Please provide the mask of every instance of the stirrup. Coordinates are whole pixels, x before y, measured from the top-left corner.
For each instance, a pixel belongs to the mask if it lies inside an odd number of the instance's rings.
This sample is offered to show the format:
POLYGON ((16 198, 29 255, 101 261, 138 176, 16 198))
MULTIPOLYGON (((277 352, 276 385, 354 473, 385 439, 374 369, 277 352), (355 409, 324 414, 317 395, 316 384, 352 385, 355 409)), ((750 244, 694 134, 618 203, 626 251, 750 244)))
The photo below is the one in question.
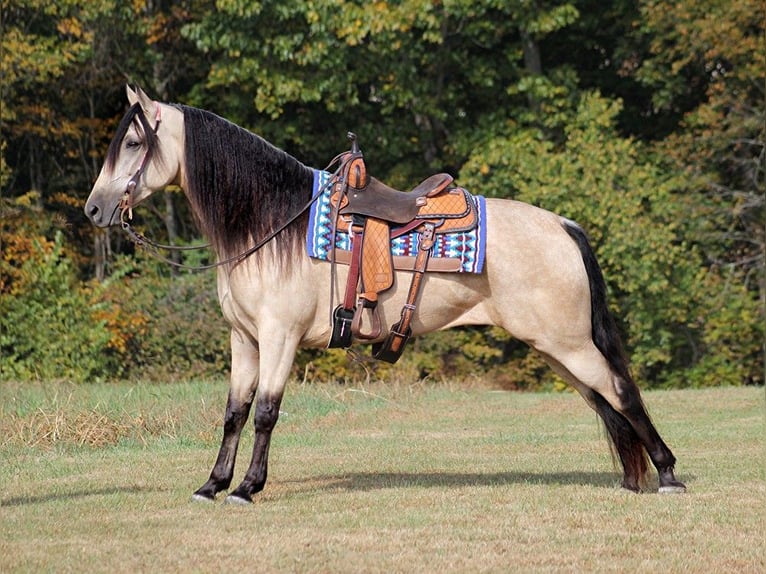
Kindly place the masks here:
POLYGON ((407 343, 411 336, 412 330, 408 326, 404 333, 398 332, 401 322, 392 325, 391 330, 383 342, 372 345, 372 354, 375 359, 391 363, 396 363, 402 354, 407 343))
POLYGON ((369 341, 377 339, 382 334, 382 328, 379 313, 377 306, 377 300, 369 300, 362 296, 358 299, 356 310, 353 316, 351 329, 355 337, 360 340, 369 341), (370 331, 366 333, 362 331, 363 325, 363 317, 365 309, 369 310, 371 319, 370 324, 370 331))
POLYGON ((350 347, 352 343, 353 335, 351 326, 354 315, 354 309, 345 309, 340 305, 333 311, 333 326, 332 333, 328 348, 346 348, 350 347))

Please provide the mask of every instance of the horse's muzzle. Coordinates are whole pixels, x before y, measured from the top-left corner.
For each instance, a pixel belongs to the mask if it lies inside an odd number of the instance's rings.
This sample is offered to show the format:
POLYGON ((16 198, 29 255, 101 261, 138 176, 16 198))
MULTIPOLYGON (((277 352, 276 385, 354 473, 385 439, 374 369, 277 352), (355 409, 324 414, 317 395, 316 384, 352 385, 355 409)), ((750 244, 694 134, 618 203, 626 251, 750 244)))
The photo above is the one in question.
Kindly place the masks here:
POLYGON ((105 207, 102 203, 91 198, 85 204, 84 212, 93 225, 97 227, 103 228, 115 225, 119 223, 119 206, 116 204, 110 208, 105 207))

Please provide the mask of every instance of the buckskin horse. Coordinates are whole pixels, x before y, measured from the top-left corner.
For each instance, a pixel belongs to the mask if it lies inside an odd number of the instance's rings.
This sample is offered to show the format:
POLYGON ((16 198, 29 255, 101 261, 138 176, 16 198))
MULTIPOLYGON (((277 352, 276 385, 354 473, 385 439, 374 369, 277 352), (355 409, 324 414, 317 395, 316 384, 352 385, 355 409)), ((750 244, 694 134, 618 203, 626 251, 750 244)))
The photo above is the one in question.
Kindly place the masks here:
MULTIPOLYGON (((109 146, 106 159, 85 206, 86 216, 99 228, 128 223, 134 207, 154 192, 172 184, 182 187, 195 216, 218 257, 217 288, 222 313, 231 327, 231 376, 220 449, 208 480, 193 495, 193 500, 210 501, 231 486, 240 435, 254 403, 255 441, 250 465, 241 483, 225 497, 227 502, 246 504, 265 487, 270 441, 295 353, 299 347, 324 348, 332 336, 330 288, 341 290, 349 274, 349 266, 310 257, 306 250, 308 207, 315 192, 315 171, 256 135, 212 113, 194 107, 153 102, 142 90, 127 87, 129 108, 109 146)), ((605 280, 586 236, 580 226, 552 212, 513 200, 486 199, 486 259, 481 273, 425 273, 421 280, 423 293, 407 330, 415 336, 459 325, 497 325, 537 351, 557 374, 574 387, 603 420, 612 449, 623 468, 622 488, 637 492, 646 486, 649 458, 658 472, 659 493, 685 492, 686 486, 673 475, 676 459, 650 420, 624 355, 617 328, 607 306, 605 280)), ((391 288, 380 293, 375 310, 384 326, 392 323, 407 304, 413 271, 395 269, 391 288)), ((379 344, 386 336, 385 331, 369 339, 379 344)))

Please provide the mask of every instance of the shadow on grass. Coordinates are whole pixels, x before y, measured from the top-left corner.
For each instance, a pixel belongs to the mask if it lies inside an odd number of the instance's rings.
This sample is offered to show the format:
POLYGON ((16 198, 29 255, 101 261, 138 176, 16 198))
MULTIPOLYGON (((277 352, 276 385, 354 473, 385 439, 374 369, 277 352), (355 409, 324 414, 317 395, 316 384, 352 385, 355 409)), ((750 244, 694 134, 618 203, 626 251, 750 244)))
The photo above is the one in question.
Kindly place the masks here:
POLYGON ((158 489, 154 487, 136 486, 126 486, 124 487, 117 487, 67 492, 60 492, 37 495, 31 495, 0 499, 0 507, 6 507, 36 504, 66 500, 73 500, 88 497, 118 494, 144 493, 157 491, 158 489))
MULTIPOLYGON (((600 488, 619 489, 621 484, 621 474, 606 472, 554 472, 550 473, 520 472, 485 473, 442 473, 438 472, 420 473, 352 473, 339 476, 331 476, 323 479, 318 477, 294 482, 311 483, 317 488, 334 489, 345 489, 351 491, 365 491, 389 488, 414 487, 458 488, 465 487, 500 486, 511 484, 556 486, 590 486, 600 488)), ((643 490, 648 493, 657 492, 658 486, 657 476, 650 476, 643 490)), ((680 476, 687 484, 694 481, 695 477, 690 475, 680 476)))
POLYGON ((462 487, 499 486, 510 484, 545 485, 566 485, 593 486, 603 488, 617 488, 620 483, 620 476, 614 473, 604 472, 572 472, 550 473, 513 472, 491 473, 446 473, 440 472, 390 473, 374 473, 351 473, 338 476, 315 477, 292 481, 285 481, 286 484, 293 483, 311 484, 312 488, 336 489, 340 488, 352 491, 362 491, 412 486, 419 487, 458 488, 462 487))

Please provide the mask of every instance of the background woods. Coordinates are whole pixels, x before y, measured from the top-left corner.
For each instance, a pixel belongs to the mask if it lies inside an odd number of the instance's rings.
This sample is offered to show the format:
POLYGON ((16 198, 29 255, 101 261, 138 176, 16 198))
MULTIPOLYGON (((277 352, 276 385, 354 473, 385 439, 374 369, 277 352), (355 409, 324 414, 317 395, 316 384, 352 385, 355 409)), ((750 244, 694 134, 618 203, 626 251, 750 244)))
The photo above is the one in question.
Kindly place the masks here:
MULTIPOLYGON (((200 0, 147 2, 0 0, 2 39, 0 61, 0 379, 63 378, 81 381, 125 377, 164 379, 226 371, 227 332, 217 308, 212 274, 177 274, 136 252, 118 231, 93 230, 80 210, 101 165, 109 139, 125 110, 124 83, 137 83, 158 100, 183 102, 208 109, 255 131, 310 165, 321 167, 346 146, 345 131, 357 131, 373 173, 395 186, 408 187, 436 170, 447 170, 474 193, 529 201, 581 222, 591 236, 609 284, 611 298, 642 386, 695 386, 763 383, 766 294, 766 137, 764 12, 761 0, 715 1, 472 0, 417 0, 358 2, 339 0, 200 0)), ((480 369, 507 387, 535 388, 557 384, 539 360, 519 344, 490 329, 461 329, 418 340, 395 369, 414 376, 469 375, 480 369)), ((173 189, 137 212, 146 234, 177 244, 200 240, 179 190, 173 189)), ((325 380, 390 374, 389 365, 358 367, 341 353, 302 353, 295 374, 325 380)))

